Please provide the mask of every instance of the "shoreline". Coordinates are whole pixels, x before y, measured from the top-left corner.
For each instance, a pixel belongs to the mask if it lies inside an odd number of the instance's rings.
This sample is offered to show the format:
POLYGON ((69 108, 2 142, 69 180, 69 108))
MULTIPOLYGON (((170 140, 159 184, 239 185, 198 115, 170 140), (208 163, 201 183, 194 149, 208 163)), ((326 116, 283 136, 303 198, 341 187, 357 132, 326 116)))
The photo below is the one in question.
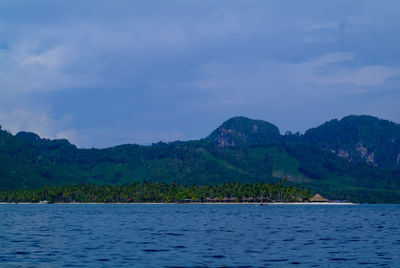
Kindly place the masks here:
POLYGON ((256 202, 252 203, 220 202, 214 202, 216 203, 208 202, 199 202, 181 203, 175 202, 177 203, 159 203, 155 202, 143 203, 139 202, 139 203, 88 203, 73 202, 67 203, 62 202, 50 203, 42 203, 24 202, 16 203, 12 202, 10 203, 4 202, 0 202, 0 205, 59 205, 178 205, 176 204, 185 205, 254 205, 258 206, 263 205, 261 206, 278 205, 359 205, 359 203, 345 202, 340 203, 340 202, 334 203, 336 202, 293 202, 287 203, 283 202, 265 203, 258 203, 256 202))

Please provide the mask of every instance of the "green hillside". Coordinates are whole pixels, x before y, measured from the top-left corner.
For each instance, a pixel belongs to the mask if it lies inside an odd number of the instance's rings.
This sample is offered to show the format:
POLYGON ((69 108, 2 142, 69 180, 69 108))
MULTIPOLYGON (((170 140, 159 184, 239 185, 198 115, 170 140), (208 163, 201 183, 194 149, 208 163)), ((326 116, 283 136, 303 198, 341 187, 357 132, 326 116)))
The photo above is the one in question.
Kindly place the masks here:
POLYGON ((304 136, 304 140, 324 149, 329 150, 342 157, 351 161, 366 162, 372 165, 387 168, 400 168, 400 125, 394 123, 386 120, 382 120, 371 116, 348 116, 340 120, 331 120, 320 126, 306 131, 304 136))
POLYGON ((14 135, 0 129, 0 189, 15 189, 19 188, 32 189, 50 185, 92 184, 99 185, 111 185, 147 181, 171 183, 175 181, 185 185, 220 184, 226 182, 277 182, 284 178, 295 184, 301 184, 312 190, 317 191, 332 199, 345 199, 364 202, 400 202, 400 169, 393 157, 400 153, 398 145, 400 140, 399 125, 372 117, 360 116, 351 116, 343 119, 330 121, 319 127, 308 131, 303 135, 280 135, 277 127, 267 122, 240 117, 231 118, 214 131, 205 139, 185 142, 157 143, 149 146, 131 145, 122 145, 104 149, 79 149, 65 140, 54 140, 42 139, 35 134, 24 132, 14 135), (368 155, 374 153, 374 162, 362 155, 366 150, 368 155), (357 149, 361 142, 366 149, 361 150, 357 149))

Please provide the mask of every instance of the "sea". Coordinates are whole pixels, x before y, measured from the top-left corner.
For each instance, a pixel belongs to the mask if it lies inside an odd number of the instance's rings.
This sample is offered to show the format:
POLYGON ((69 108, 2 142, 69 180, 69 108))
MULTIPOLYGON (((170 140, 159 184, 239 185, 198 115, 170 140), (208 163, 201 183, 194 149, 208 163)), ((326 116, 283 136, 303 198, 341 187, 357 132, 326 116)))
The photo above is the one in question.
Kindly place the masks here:
POLYGON ((50 204, 46 205, 32 204, 2 204, 0 208, 0 267, 293 267, 400 267, 400 205, 276 205, 260 206, 252 204, 245 205, 175 204, 50 204))

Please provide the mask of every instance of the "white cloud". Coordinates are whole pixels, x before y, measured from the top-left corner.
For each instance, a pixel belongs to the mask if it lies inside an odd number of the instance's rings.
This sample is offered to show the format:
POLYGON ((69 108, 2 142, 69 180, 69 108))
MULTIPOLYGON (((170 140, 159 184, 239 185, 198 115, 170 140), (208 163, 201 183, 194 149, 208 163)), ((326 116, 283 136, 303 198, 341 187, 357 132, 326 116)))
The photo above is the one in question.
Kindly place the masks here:
POLYGON ((400 76, 400 67, 391 67, 379 65, 370 65, 372 66, 349 67, 338 68, 330 71, 330 73, 326 74, 315 75, 313 82, 326 85, 347 85, 355 87, 362 87, 375 86, 383 84, 388 79, 393 77, 400 76))
POLYGON ((0 50, 0 94, 7 95, 12 95, 57 90, 61 89, 79 87, 100 87, 106 85, 107 80, 99 74, 99 69, 96 63, 90 62, 90 53, 94 51, 87 42, 85 43, 84 37, 85 31, 74 31, 72 27, 61 27, 51 26, 45 27, 31 26, 26 29, 11 25, 7 25, 8 48, 0 50), (20 33, 14 36, 13 32, 20 33))
POLYGON ((68 58, 66 56, 68 50, 64 47, 60 46, 48 50, 41 54, 32 54, 31 51, 26 51, 26 55, 23 54, 23 52, 19 55, 16 56, 16 60, 19 65, 19 67, 23 68, 27 68, 31 67, 38 66, 48 72, 54 72, 58 69, 64 65, 68 58))
POLYGON ((363 85, 367 86, 372 85, 378 85, 384 83, 388 79, 392 77, 400 75, 400 67, 389 67, 378 65, 372 66, 367 66, 356 69, 353 74, 350 74, 350 82, 351 82, 357 85, 363 85))
POLYGON ((0 60, 2 64, 0 71, 0 94, 20 94, 61 89, 75 87, 87 87, 101 84, 102 79, 95 74, 85 73, 72 73, 64 70, 70 65, 74 64, 75 56, 72 48, 64 46, 58 46, 39 53, 35 52, 35 47, 18 47, 2 50, 0 52, 0 60))
POLYGON ((355 58, 355 53, 351 53, 345 52, 340 53, 336 52, 337 53, 329 53, 319 57, 311 59, 307 62, 299 64, 304 65, 305 64, 313 68, 323 67, 328 65, 331 64, 354 60, 353 59, 355 58))
POLYGON ((87 148, 91 147, 91 141, 89 137, 80 133, 80 132, 75 129, 70 129, 61 130, 55 134, 55 138, 60 139, 66 139, 72 143, 78 146, 87 148))
POLYGON ((14 134, 21 131, 28 131, 36 133, 42 138, 57 139, 66 138, 72 143, 77 145, 86 147, 90 145, 89 139, 84 135, 80 134, 77 130, 68 128, 68 124, 71 120, 71 116, 65 116, 59 119, 52 118, 45 111, 26 109, 15 109, 10 112, 0 112, 0 124, 7 130, 14 134))
POLYGON ((400 75, 400 67, 392 67, 377 65, 372 65, 353 67, 356 57, 355 53, 329 53, 320 57, 314 58, 307 61, 296 63, 279 62, 273 61, 243 63, 239 64, 226 64, 215 62, 209 63, 204 65, 201 70, 202 78, 197 80, 192 83, 184 86, 198 88, 213 94, 213 101, 220 103, 233 103, 249 103, 263 99, 269 101, 287 98, 287 93, 292 95, 303 94, 313 95, 318 94, 324 94, 324 91, 334 91, 338 94, 346 94, 350 92, 365 93, 371 88, 368 87, 382 85, 387 79, 400 75))

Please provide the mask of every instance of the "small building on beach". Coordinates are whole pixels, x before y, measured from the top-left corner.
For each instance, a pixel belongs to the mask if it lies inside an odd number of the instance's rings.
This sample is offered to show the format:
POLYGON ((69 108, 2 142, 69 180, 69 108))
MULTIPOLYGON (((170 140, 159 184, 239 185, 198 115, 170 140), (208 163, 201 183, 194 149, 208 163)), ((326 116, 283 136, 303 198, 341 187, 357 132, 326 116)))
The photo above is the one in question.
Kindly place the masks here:
POLYGON ((318 193, 315 196, 309 199, 310 202, 329 202, 329 200, 325 198, 318 193))
POLYGON ((220 202, 221 201, 219 197, 216 197, 212 199, 214 203, 215 202, 220 202))

